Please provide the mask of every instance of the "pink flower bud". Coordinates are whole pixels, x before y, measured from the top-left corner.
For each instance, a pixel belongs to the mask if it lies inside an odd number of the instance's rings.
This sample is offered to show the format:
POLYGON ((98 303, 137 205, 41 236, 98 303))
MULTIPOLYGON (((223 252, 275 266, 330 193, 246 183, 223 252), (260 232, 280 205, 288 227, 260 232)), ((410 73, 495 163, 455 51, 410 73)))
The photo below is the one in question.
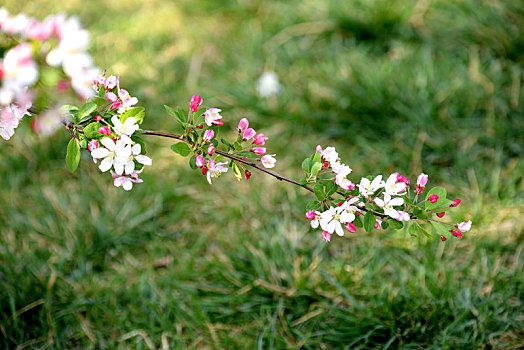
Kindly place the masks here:
POLYGON ((436 215, 440 218, 444 217, 445 213, 446 212, 439 212, 441 213, 436 213, 436 215))
POLYGON ((264 147, 254 147, 251 151, 258 155, 262 155, 266 153, 266 148, 264 147))
POLYGON ((462 233, 456 230, 450 230, 450 231, 453 235, 454 236, 458 238, 462 238, 462 233))
POLYGON ((263 133, 258 133, 254 138, 253 143, 257 145, 264 145, 265 143, 268 139, 263 133))
POLYGON ((441 234, 441 239, 442 241, 446 241, 447 240, 446 237, 445 237, 442 235, 441 234))
POLYGON ((215 134, 213 130, 209 129, 204 132, 203 139, 205 142, 209 142, 213 138, 215 134))
POLYGON ((439 197, 438 195, 434 194, 433 194, 429 196, 428 199, 431 203, 436 203, 438 201, 439 197))
POLYGON ((119 108, 121 104, 120 101, 116 101, 112 103, 111 108, 111 109, 115 109, 119 108))
POLYGON ((105 96, 106 99, 111 102, 115 102, 118 100, 118 96, 115 93, 111 92, 107 92, 105 96))
POLYGON ((204 163, 204 159, 202 155, 200 155, 196 157, 196 159, 195 163, 197 167, 201 168, 203 167, 205 162, 204 163))
POLYGON ((419 186, 423 188, 425 187, 428 181, 428 175, 422 173, 418 175, 417 182, 417 186, 419 186))
POLYGON ((198 124, 196 127, 199 129, 203 129, 203 125, 202 124, 198 124))
POLYGON ((381 219, 376 219, 376 223, 374 227, 374 229, 379 230, 381 229, 381 225, 382 221, 381 219))
POLYGON ((203 167, 202 170, 202 175, 206 175, 208 169, 205 167, 203 167))
POLYGON ((249 124, 249 122, 247 118, 242 118, 239 123, 238 126, 238 132, 239 134, 246 130, 248 128, 249 124))
POLYGON ((207 149, 207 153, 210 155, 213 155, 215 151, 215 147, 214 144, 210 144, 207 149))
POLYGON ((409 186, 409 180, 406 176, 402 175, 398 175, 397 177, 397 181, 400 182, 402 182, 406 184, 406 186, 409 186))
POLYGON ((96 120, 94 121, 98 121, 97 122, 102 120, 102 117, 101 116, 97 114, 98 115, 95 115, 94 119, 96 120))
POLYGON ((200 106, 203 102, 203 100, 201 96, 197 95, 193 95, 190 100, 191 105, 192 104, 197 104, 195 105, 200 106))
POLYGON ((190 108, 192 112, 197 112, 198 110, 199 105, 195 103, 190 103, 190 108))
POLYGON ((100 127, 98 131, 100 134, 107 135, 109 136, 111 133, 111 131, 109 127, 107 126, 104 126, 100 127))
POLYGON ((306 218, 310 220, 314 219, 315 217, 315 212, 313 211, 307 211, 305 215, 306 218))
POLYGON ((249 128, 245 130, 243 134, 243 140, 246 141, 252 139, 256 134, 255 130, 251 128, 249 128))
POLYGON ((95 149, 99 148, 99 144, 97 140, 93 140, 89 142, 88 147, 89 152, 91 152, 95 149))
POLYGON ((329 242, 331 238, 331 234, 327 231, 323 231, 322 236, 322 240, 328 242, 329 242))
POLYGON ((246 169, 245 172, 245 176, 246 180, 249 180, 251 176, 251 172, 250 171, 246 169))
POLYGON ((322 156, 322 147, 319 145, 317 145, 315 151, 315 152, 319 152, 322 156))
POLYGON ((356 232, 356 227, 354 223, 350 222, 351 223, 346 223, 345 226, 348 231, 352 233, 356 232))
POLYGON ((454 200, 450 206, 451 207, 456 207, 461 203, 461 199, 458 198, 454 200))

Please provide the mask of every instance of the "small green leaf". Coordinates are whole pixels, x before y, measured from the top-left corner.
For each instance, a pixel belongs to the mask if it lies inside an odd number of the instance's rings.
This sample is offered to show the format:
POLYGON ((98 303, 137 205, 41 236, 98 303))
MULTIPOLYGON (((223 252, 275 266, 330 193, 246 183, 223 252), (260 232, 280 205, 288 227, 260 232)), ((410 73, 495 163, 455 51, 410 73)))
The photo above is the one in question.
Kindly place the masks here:
POLYGON ((184 142, 180 142, 171 146, 171 149, 175 152, 179 154, 184 157, 188 156, 191 152, 191 150, 189 146, 185 143, 184 142))
POLYGON ((313 188, 314 192, 316 196, 319 201, 324 201, 326 197, 325 190, 324 192, 325 187, 321 184, 316 184, 313 188))
POLYGON ((429 238, 433 238, 434 236, 426 230, 423 228, 419 226, 419 230, 427 237, 429 238))
POLYGON ((98 129, 104 125, 99 122, 93 122, 84 127, 83 131, 85 136, 89 139, 101 139, 99 138, 104 137, 107 135, 100 134, 98 129))
POLYGON ((388 221, 390 226, 394 229, 399 230, 403 228, 403 223, 402 221, 398 221, 394 219, 392 219, 388 221))
POLYGON ((76 140, 76 139, 72 138, 69 142, 67 147, 66 162, 72 173, 74 173, 78 166, 80 161, 80 146, 76 140))
POLYGON ((242 146, 239 142, 235 142, 234 144, 234 148, 236 151, 240 151, 242 150, 242 146))
POLYGON ((309 158, 306 158, 302 163, 302 168, 304 172, 309 173, 311 172, 311 169, 313 165, 313 161, 309 158))
POLYGON ((196 162, 196 155, 194 155, 190 158, 189 163, 190 166, 192 170, 197 169, 196 162))
POLYGON ((316 152, 312 158, 313 162, 316 163, 321 163, 321 156, 319 152, 316 152))
POLYGON ((439 222, 434 221, 430 221, 431 224, 433 229, 437 235, 442 235, 446 236, 449 235, 449 230, 448 226, 439 222))
POLYGON ((136 107, 127 110, 120 116, 120 120, 123 124, 128 118, 133 117, 136 119, 136 124, 140 124, 142 123, 145 116, 145 108, 141 107, 136 107))
POLYGON ((376 218, 374 214, 370 211, 368 211, 364 216, 364 227, 366 231, 367 232, 371 232, 373 229, 376 223, 376 218))
POLYGON ((107 101, 106 99, 101 97, 96 96, 91 98, 91 99, 98 107, 102 106, 107 103, 107 101))
POLYGON ((408 232, 411 236, 416 237, 418 236, 419 232, 418 228, 420 227, 416 224, 414 223, 410 223, 408 227, 408 232))
POLYGON ((361 228, 363 227, 363 223, 362 222, 361 217, 360 215, 356 215, 356 217, 354 221, 353 222, 357 228, 361 228))
POLYGON ((239 153, 235 153, 235 155, 241 157, 252 158, 254 154, 255 153, 249 152, 237 152, 239 153))
POLYGON ((77 116, 77 120, 81 120, 85 117, 92 113, 97 108, 97 104, 91 101, 88 101, 80 108, 77 116))
POLYGON ((439 212, 445 211, 449 209, 449 204, 450 206, 453 202, 452 200, 439 198, 437 202, 435 203, 426 202, 426 211, 433 211, 439 208, 439 212))
POLYGON ((389 225, 388 222, 389 221, 383 220, 381 224, 381 228, 385 230, 386 229, 387 229, 389 225))
POLYGON ((238 181, 242 181, 243 177, 242 176, 242 172, 238 165, 234 162, 233 161, 233 166, 232 166, 234 174, 238 181))
POLYGON ((306 206, 306 211, 314 211, 320 208, 321 203, 319 201, 315 200, 308 202, 306 206))
POLYGON ((172 108, 166 105, 164 105, 164 107, 167 113, 172 116, 177 117, 177 115, 176 111, 172 108))
POLYGON ((299 184, 302 185, 307 185, 308 183, 307 179, 303 178, 302 177, 299 181, 299 184))
POLYGON ((322 164, 320 163, 314 163, 312 167, 311 168, 311 174, 316 177, 322 168, 322 164))
POLYGON ((326 191, 328 196, 330 196, 336 192, 338 188, 338 187, 335 182, 331 181, 330 181, 326 183, 326 191))

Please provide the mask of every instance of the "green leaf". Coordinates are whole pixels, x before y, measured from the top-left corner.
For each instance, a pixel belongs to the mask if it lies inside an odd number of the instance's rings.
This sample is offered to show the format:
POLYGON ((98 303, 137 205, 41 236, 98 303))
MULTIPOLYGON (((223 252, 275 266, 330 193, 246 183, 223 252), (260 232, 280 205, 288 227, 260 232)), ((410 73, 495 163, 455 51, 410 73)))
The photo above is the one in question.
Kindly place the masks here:
POLYGON ((96 110, 97 106, 96 102, 88 101, 80 108, 77 116, 77 120, 81 120, 83 119, 94 111, 96 110))
POLYGON ((238 181, 242 181, 243 178, 241 169, 239 167, 236 162, 233 162, 233 166, 232 166, 234 174, 238 181))
POLYGON ((166 105, 164 105, 164 107, 167 113, 170 115, 178 118, 177 113, 174 109, 166 105))
POLYGON ((336 192, 338 188, 338 187, 335 182, 331 181, 330 181, 326 183, 326 191, 328 196, 330 196, 336 192))
POLYGON ((381 224, 381 228, 385 230, 386 229, 387 229, 389 225, 388 222, 389 221, 383 220, 381 224))
POLYGON ((66 162, 72 173, 74 173, 78 166, 80 161, 80 146, 76 140, 76 139, 72 138, 69 142, 67 147, 66 162))
POLYGON ((91 98, 91 99, 98 107, 102 106, 107 103, 107 101, 106 99, 101 97, 96 96, 91 98))
POLYGON ((354 221, 353 222, 357 228, 361 228, 363 227, 363 223, 362 222, 361 217, 360 215, 356 215, 356 217, 354 221))
POLYGON ((408 233, 412 236, 417 237, 419 233, 419 229, 418 231, 419 226, 418 225, 414 223, 410 223, 408 227, 408 233))
POLYGON ((314 192, 316 196, 319 201, 323 201, 326 199, 326 195, 324 189, 326 188, 321 184, 316 184, 313 188, 314 192))
POLYGON ((179 154, 184 157, 188 156, 191 152, 191 150, 189 146, 185 143, 184 142, 180 142, 171 146, 171 148, 174 152, 179 154))
POLYGON ((249 158, 253 158, 254 153, 250 152, 239 152, 234 154, 236 155, 236 156, 249 158))
POLYGON ((322 164, 320 163, 314 163, 312 167, 311 168, 311 174, 316 177, 322 168, 322 164))
POLYGON ((439 198, 439 200, 435 203, 426 202, 426 211, 432 211, 438 209, 439 212, 445 211, 451 208, 448 207, 454 202, 452 201, 447 199, 443 199, 439 198))
POLYGON ((313 165, 313 161, 309 158, 306 158, 302 163, 302 168, 304 172, 309 173, 311 172, 311 169, 313 165))
POLYGON ((419 226, 420 227, 418 227, 421 232, 427 237, 429 238, 433 238, 434 236, 426 230, 423 228, 419 226))
POLYGON ((85 147, 86 149, 88 144, 86 139, 84 135, 80 135, 80 147, 85 149, 85 147))
POLYGON ((194 155, 190 158, 189 163, 190 166, 192 170, 197 169, 196 162, 196 155, 194 155))
POLYGON ((392 219, 388 221, 389 225, 390 226, 394 229, 399 230, 403 228, 403 222, 392 219))
POLYGON ((371 232, 373 229, 376 223, 376 218, 374 214, 370 211, 368 211, 364 216, 364 227, 366 231, 367 232, 371 232))
POLYGON ((319 152, 316 152, 312 158, 313 162, 316 163, 321 163, 321 156, 319 152))
POLYGON ((235 152, 236 151, 240 151, 242 150, 242 146, 239 142, 235 142, 234 145, 235 152))
POLYGON ((120 121, 123 123, 129 118, 133 116, 136 120, 137 125, 142 123, 145 116, 145 108, 141 107, 135 107, 125 111, 120 117, 120 121))
POLYGON ((448 236, 449 234, 449 230, 448 226, 439 222, 431 221, 430 222, 431 224, 433 229, 437 235, 441 235, 448 236))
POLYGON ((100 134, 98 129, 104 125, 99 122, 93 122, 84 127, 83 131, 85 136, 89 139, 99 139, 106 136, 107 135, 100 134))
POLYGON ((307 179, 303 178, 302 177, 299 181, 299 184, 302 185, 307 185, 308 183, 307 179))
POLYGON ((420 208, 419 207, 415 207, 413 210, 413 216, 420 219, 425 219, 427 218, 427 214, 425 210, 423 210, 420 208))
POLYGON ((437 203, 432 203, 428 200, 431 195, 436 195, 439 197, 439 201, 445 199, 446 199, 446 190, 442 187, 434 187, 427 193, 426 198, 425 205, 426 211, 432 210, 427 208, 434 206, 437 203))
POLYGON ((321 203, 319 201, 315 200, 308 202, 306 206, 306 211, 314 211, 320 208, 321 203))

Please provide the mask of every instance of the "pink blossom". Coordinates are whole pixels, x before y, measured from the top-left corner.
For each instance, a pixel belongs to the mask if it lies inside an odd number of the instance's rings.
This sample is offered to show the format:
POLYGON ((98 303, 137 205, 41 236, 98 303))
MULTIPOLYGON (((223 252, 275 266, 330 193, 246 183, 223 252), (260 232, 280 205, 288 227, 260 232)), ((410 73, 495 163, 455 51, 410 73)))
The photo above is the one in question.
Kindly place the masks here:
POLYGON ((440 213, 436 213, 437 217, 441 218, 445 216, 446 213, 444 212, 438 212, 440 213))
POLYGON ((209 129, 205 131, 203 137, 204 142, 208 142, 213 138, 215 134, 213 130, 209 129))
POLYGON ((275 157, 274 159, 275 154, 271 155, 266 154, 260 159, 262 164, 265 168, 273 168, 275 165, 276 161, 275 157))
POLYGON ((471 221, 464 221, 466 222, 462 222, 456 226, 461 232, 466 233, 471 229, 472 223, 471 221))
POLYGON ((213 155, 215 151, 215 147, 213 143, 212 143, 208 146, 207 151, 207 152, 209 155, 213 155))
POLYGON ((461 203, 461 199, 458 198, 454 200, 450 206, 451 207, 456 207, 461 203))
POLYGON ((219 120, 223 117, 218 113, 221 112, 221 109, 213 108, 209 108, 204 114, 205 118, 205 122, 208 126, 217 125, 224 125, 222 124, 224 123, 219 120))
POLYGON ((431 203, 436 203, 438 201, 439 197, 438 195, 434 194, 433 194, 429 196, 428 199, 431 203))
POLYGON ((425 187, 428 181, 428 175, 422 173, 418 175, 417 181, 417 185, 423 187, 425 187))
POLYGON ((249 124, 249 122, 247 118, 242 118, 239 123, 238 126, 238 132, 239 134, 246 130, 248 128, 249 124))
POLYGON ((263 133, 260 133, 256 135, 253 140, 253 143, 257 145, 264 145, 265 143, 268 139, 263 133))
POLYGON ((50 22, 40 22, 33 20, 29 25, 26 31, 26 35, 28 39, 39 41, 44 41, 50 38, 53 33, 53 28, 50 22))
POLYGON ((305 215, 306 218, 310 220, 314 219, 315 217, 315 212, 313 211, 307 211, 305 215))
POLYGON ((453 235, 454 236, 458 238, 462 238, 462 233, 456 230, 450 230, 450 231, 453 235))
POLYGON ((322 234, 322 240, 328 242, 330 242, 331 238, 331 233, 330 233, 327 231, 323 231, 322 234))
POLYGON ((112 103, 111 108, 112 109, 117 109, 119 108, 121 104, 120 101, 116 101, 112 103))
POLYGON ((190 108, 192 112, 196 112, 198 111, 198 107, 203 103, 203 100, 201 96, 197 95, 193 95, 190 100, 190 108))
POLYGON ((200 168, 202 168, 204 165, 204 159, 202 155, 200 155, 196 157, 196 166, 200 168))
POLYGON ((98 131, 100 134, 107 135, 109 136, 111 133, 111 131, 109 127, 107 126, 104 126, 100 127, 98 131))
POLYGON ((322 157, 322 151, 323 153, 322 147, 319 145, 317 145, 315 151, 315 152, 319 152, 322 157))
POLYGON ((117 86, 119 79, 119 77, 116 77, 112 75, 105 79, 104 86, 106 90, 110 90, 117 86))
POLYGON ((406 184, 406 186, 409 186, 410 183, 408 178, 406 176, 402 175, 398 175, 397 177, 397 181, 400 182, 402 182, 406 184))
POLYGON ((345 224, 346 229, 350 232, 352 233, 356 232, 356 227, 354 223, 353 222, 349 222, 345 224))
POLYGON ((111 92, 107 92, 105 96, 106 99, 111 102, 115 102, 118 100, 118 96, 115 93, 111 92))
POLYGON ((243 140, 246 141, 252 139, 256 134, 255 130, 253 128, 249 128, 245 130, 243 134, 243 140))
POLYGON ((407 212, 403 211, 397 211, 398 215, 398 218, 397 216, 396 220, 401 221, 408 221, 410 220, 410 216, 407 212))
POLYGON ((114 187, 118 187, 122 186, 125 191, 128 191, 132 189, 133 185, 133 183, 141 183, 144 181, 138 177, 141 171, 134 171, 130 174, 125 174, 119 175, 111 170, 111 173, 114 179, 114 187))
POLYGON ((88 149, 90 153, 91 152, 97 148, 99 148, 99 144, 97 140, 91 140, 88 145, 88 149))
POLYGON ((264 147, 254 147, 251 151, 258 155, 262 155, 266 153, 266 148, 264 147))

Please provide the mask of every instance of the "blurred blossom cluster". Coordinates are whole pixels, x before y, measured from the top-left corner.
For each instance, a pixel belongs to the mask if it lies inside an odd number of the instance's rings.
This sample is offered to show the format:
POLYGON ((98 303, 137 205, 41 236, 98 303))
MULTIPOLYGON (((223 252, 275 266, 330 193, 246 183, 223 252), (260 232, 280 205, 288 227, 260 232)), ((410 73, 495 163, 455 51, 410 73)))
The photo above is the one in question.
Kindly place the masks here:
MULTIPOLYGON (((30 115, 29 110, 35 103, 35 99, 49 97, 54 98, 58 95, 66 93, 70 86, 78 97, 85 100, 93 94, 91 88, 92 82, 98 73, 98 69, 94 67, 92 58, 86 51, 89 41, 89 33, 83 29, 77 17, 67 17, 63 14, 53 15, 41 21, 23 14, 11 16, 5 8, 0 8, 0 35, 2 39, 1 44, 5 50, 4 56, 0 58, 0 136, 7 140, 13 136, 14 132, 23 116, 30 115)), ((37 132, 51 132, 55 130, 61 119, 58 113, 54 111, 46 114, 42 124, 37 119, 33 124, 33 130, 37 132)))

